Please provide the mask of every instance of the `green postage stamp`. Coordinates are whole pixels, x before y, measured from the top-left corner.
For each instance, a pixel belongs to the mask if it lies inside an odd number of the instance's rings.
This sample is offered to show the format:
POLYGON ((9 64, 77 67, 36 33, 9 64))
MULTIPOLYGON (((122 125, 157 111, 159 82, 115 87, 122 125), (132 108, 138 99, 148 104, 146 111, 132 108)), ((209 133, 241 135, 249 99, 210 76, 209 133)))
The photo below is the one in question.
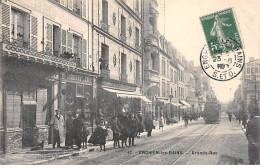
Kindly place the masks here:
POLYGON ((201 17, 200 18, 204 32, 210 52, 211 56, 219 54, 219 53, 228 52, 237 48, 242 48, 242 44, 238 29, 236 23, 232 8, 230 8, 214 13, 201 17))

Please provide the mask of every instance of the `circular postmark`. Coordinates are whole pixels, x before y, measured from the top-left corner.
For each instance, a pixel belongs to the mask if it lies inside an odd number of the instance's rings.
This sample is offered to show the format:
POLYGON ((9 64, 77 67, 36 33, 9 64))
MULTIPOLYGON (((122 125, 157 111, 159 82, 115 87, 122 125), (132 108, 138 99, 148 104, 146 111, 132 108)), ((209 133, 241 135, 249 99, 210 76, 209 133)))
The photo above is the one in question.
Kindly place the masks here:
MULTIPOLYGON (((239 75, 240 73, 243 69, 245 61, 245 57, 244 52, 240 44, 235 41, 235 40, 231 39, 227 39, 224 43, 220 44, 221 45, 223 49, 222 50, 214 51, 214 54, 211 54, 208 45, 205 45, 202 50, 200 54, 200 61, 201 67, 206 74, 206 75, 215 80, 220 81, 227 81, 232 79, 239 75)), ((211 43, 211 40, 210 43, 214 45, 214 41, 213 39, 211 43)))

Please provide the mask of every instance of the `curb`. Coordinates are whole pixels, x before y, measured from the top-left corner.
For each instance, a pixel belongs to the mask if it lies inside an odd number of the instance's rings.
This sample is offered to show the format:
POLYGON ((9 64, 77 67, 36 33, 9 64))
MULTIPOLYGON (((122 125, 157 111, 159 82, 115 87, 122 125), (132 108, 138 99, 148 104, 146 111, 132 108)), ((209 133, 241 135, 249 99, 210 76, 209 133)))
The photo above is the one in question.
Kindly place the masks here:
MULTIPOLYGON (((72 156, 77 156, 92 152, 93 152, 99 149, 99 146, 94 146, 96 147, 92 147, 88 149, 83 149, 83 150, 70 153, 62 155, 56 156, 47 160, 44 160, 36 161, 32 163, 29 164, 32 165, 39 165, 49 162, 60 159, 62 159, 72 156)), ((171 125, 168 127, 172 128, 175 128, 183 126, 183 124, 181 123, 176 123, 176 125, 171 125)), ((113 141, 109 141, 106 146, 107 147, 111 146, 113 145, 113 141)), ((156 134, 160 133, 162 131, 155 131, 157 132, 153 132, 156 134)), ((166 131, 170 128, 166 129, 164 130, 166 131)), ((144 134, 145 136, 145 131, 144 134)), ((181 122, 180 120, 179 122, 181 122)))

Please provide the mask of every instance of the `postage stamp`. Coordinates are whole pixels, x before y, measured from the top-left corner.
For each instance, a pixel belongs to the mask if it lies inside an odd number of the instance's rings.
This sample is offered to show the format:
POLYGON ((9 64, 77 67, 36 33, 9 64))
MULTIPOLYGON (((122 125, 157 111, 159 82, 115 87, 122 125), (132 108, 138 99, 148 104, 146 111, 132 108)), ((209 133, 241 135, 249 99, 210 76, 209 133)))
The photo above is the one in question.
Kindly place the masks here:
POLYGON ((201 66, 204 72, 211 78, 215 80, 222 81, 226 81, 235 78, 242 71, 244 64, 245 58, 243 50, 242 41, 239 34, 232 8, 229 8, 224 10, 207 15, 199 18, 201 22, 207 42, 207 44, 203 48, 200 55, 200 60, 201 66))
POLYGON ((204 32, 206 38, 210 53, 211 56, 216 55, 219 53, 226 52, 236 48, 243 48, 242 43, 237 26, 233 12, 232 8, 229 8, 224 10, 207 15, 206 16, 200 17, 200 19, 204 32), (232 43, 235 39, 236 43, 232 43), (230 39, 234 39, 232 40, 230 42, 230 39))
POLYGON ((228 48, 227 46, 230 44, 233 45, 238 46, 228 51, 217 53, 217 55, 215 55, 211 56, 209 47, 206 44, 203 48, 200 55, 200 60, 201 66, 204 72, 211 78, 215 80, 222 81, 226 81, 234 78, 238 75, 239 75, 243 68, 244 67, 245 59, 244 51, 243 50, 239 43, 234 40, 230 39, 228 41, 229 44, 226 43, 224 43, 224 46, 228 48))

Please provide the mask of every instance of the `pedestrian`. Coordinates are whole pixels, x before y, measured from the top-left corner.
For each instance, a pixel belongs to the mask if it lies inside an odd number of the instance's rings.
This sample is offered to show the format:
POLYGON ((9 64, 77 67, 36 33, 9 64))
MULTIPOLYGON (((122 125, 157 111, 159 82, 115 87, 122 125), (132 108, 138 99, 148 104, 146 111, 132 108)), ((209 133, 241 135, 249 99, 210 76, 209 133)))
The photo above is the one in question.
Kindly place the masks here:
POLYGON ((134 137, 135 137, 138 130, 138 124, 136 119, 135 118, 133 113, 129 115, 128 123, 129 127, 129 148, 132 144, 132 146, 136 146, 134 143, 134 137))
POLYGON ((259 109, 257 108, 255 108, 254 112, 253 117, 248 123, 246 131, 246 135, 248 140, 248 150, 250 165, 255 165, 260 164, 260 118, 259 109))
POLYGON ((84 126, 84 119, 83 119, 84 117, 81 113, 80 115, 77 111, 76 116, 76 117, 73 122, 75 137, 75 143, 77 146, 77 150, 81 150, 82 139, 84 128, 83 130, 84 126))
POLYGON ((60 145, 64 140, 64 119, 62 115, 61 116, 60 111, 58 108, 56 111, 55 109, 55 114, 51 120, 51 122, 50 123, 53 129, 53 147, 54 149, 57 142, 57 146, 58 148, 62 147, 60 145))
POLYGON ((163 132, 163 126, 164 126, 163 122, 163 118, 162 115, 159 119, 159 131, 161 127, 162 129, 163 132))
POLYGON ((103 146, 104 147, 104 151, 105 151, 105 147, 106 141, 107 131, 103 126, 103 122, 101 121, 96 121, 96 124, 97 126, 90 138, 89 137, 88 143, 91 143, 95 145, 99 144, 100 145, 100 149, 101 151, 103 146))
POLYGON ((137 118, 139 122, 138 123, 138 136, 136 136, 140 138, 140 132, 141 134, 144 130, 143 125, 142 113, 140 111, 137 115, 137 118))
POLYGON ((247 122, 248 116, 246 112, 242 112, 242 124, 245 129, 247 125, 247 122))
POLYGON ((189 114, 186 112, 184 112, 183 118, 185 123, 185 127, 187 127, 189 119, 189 114))
POLYGON ((153 121, 150 115, 147 113, 144 120, 145 129, 147 132, 147 137, 151 137, 151 135, 153 127, 153 121))
POLYGON ((241 124, 242 115, 242 111, 240 110, 237 115, 237 119, 239 124, 241 124))
POLYGON ((232 119, 232 112, 229 112, 228 115, 230 123, 232 119))
POLYGON ((66 147, 70 147, 73 148, 74 134, 74 130, 73 123, 74 119, 71 112, 70 114, 69 112, 68 117, 66 121, 66 132, 65 145, 66 147))

